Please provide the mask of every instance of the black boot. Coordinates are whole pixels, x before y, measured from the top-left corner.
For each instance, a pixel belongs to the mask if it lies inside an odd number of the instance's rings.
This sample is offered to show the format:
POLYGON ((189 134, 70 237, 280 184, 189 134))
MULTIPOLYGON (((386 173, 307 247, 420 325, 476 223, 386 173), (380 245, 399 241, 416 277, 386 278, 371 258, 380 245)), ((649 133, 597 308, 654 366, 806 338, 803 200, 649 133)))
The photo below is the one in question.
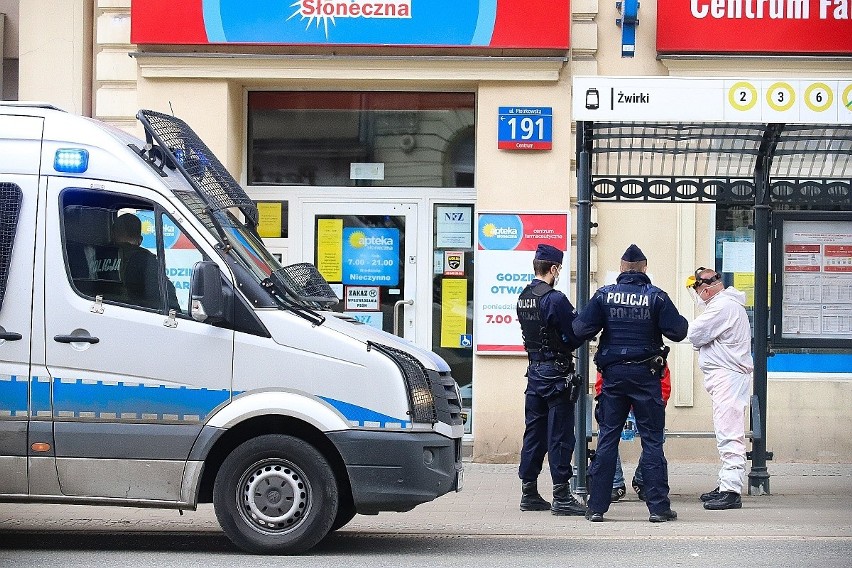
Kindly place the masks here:
POLYGON ((735 492, 727 491, 722 491, 716 499, 705 501, 703 507, 708 510, 740 509, 742 506, 741 496, 735 492))
POLYGON ((554 484, 553 489, 553 502, 551 506, 551 511, 554 515, 565 516, 569 515, 584 516, 586 512, 586 507, 582 504, 578 502, 571 492, 569 483, 554 484))
POLYGON ((536 480, 531 482, 522 482, 522 496, 520 504, 520 511, 544 511, 550 509, 551 504, 544 499, 539 493, 537 489, 537 484, 536 480))

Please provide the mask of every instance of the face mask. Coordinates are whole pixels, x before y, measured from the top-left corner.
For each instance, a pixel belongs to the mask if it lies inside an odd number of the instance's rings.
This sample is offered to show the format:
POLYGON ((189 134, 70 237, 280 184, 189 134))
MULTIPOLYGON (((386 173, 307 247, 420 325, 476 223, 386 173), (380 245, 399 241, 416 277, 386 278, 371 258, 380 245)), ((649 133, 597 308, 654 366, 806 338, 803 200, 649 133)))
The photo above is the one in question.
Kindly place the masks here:
POLYGON ((700 294, 694 290, 693 291, 692 289, 691 294, 695 303, 698 307, 705 307, 706 305, 706 301, 702 298, 700 294))
POLYGON ((553 282, 552 287, 556 287, 557 283, 558 284, 561 274, 561 269, 557 271, 557 272, 553 282))

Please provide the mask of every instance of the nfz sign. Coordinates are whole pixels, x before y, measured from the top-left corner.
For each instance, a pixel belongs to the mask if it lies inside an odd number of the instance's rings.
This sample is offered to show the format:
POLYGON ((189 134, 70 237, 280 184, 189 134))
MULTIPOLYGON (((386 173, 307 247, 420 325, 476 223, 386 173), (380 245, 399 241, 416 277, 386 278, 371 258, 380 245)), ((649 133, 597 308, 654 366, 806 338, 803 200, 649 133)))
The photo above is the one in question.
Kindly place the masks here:
POLYGON ((552 107, 499 107, 498 118, 498 148, 508 150, 552 150, 552 107))

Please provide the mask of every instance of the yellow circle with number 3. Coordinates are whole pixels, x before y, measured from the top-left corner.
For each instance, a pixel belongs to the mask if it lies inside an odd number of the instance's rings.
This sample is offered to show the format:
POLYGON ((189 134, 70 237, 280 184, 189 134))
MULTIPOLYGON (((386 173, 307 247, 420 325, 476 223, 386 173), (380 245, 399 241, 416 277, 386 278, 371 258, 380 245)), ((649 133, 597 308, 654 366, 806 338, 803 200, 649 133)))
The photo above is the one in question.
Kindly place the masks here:
POLYGON ((782 82, 776 82, 770 86, 766 93, 766 98, 768 103, 771 108, 779 112, 789 110, 793 105, 795 101, 795 93, 793 89, 788 83, 782 82))

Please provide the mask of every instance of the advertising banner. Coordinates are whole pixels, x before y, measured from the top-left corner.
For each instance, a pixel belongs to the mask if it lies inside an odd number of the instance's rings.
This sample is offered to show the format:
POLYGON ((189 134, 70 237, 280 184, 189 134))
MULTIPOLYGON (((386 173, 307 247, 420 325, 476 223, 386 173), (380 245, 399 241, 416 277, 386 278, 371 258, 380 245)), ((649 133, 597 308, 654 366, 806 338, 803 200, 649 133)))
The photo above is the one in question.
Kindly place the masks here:
POLYGON ((852 124, 852 77, 838 79, 732 78, 704 78, 576 76, 573 80, 573 117, 577 120, 610 121, 717 122, 780 122, 790 124, 852 124))
POLYGON ((569 49, 570 2, 563 0, 204 0, 133 0, 131 7, 131 42, 137 44, 178 44, 193 45, 238 43, 243 44, 404 46, 426 46, 569 49))
POLYGON ((662 54, 676 53, 852 54, 852 3, 848 0, 657 0, 657 51, 662 54))
MULTIPOLYGON (((474 325, 475 350, 477 354, 524 355, 520 325, 516 316, 516 304, 518 296, 534 277, 533 261, 538 244, 549 244, 564 252, 563 266, 570 267, 570 225, 568 212, 551 213, 511 212, 477 212, 477 235, 474 325)), ((569 270, 564 270, 556 288, 568 296, 569 284, 569 270)))

